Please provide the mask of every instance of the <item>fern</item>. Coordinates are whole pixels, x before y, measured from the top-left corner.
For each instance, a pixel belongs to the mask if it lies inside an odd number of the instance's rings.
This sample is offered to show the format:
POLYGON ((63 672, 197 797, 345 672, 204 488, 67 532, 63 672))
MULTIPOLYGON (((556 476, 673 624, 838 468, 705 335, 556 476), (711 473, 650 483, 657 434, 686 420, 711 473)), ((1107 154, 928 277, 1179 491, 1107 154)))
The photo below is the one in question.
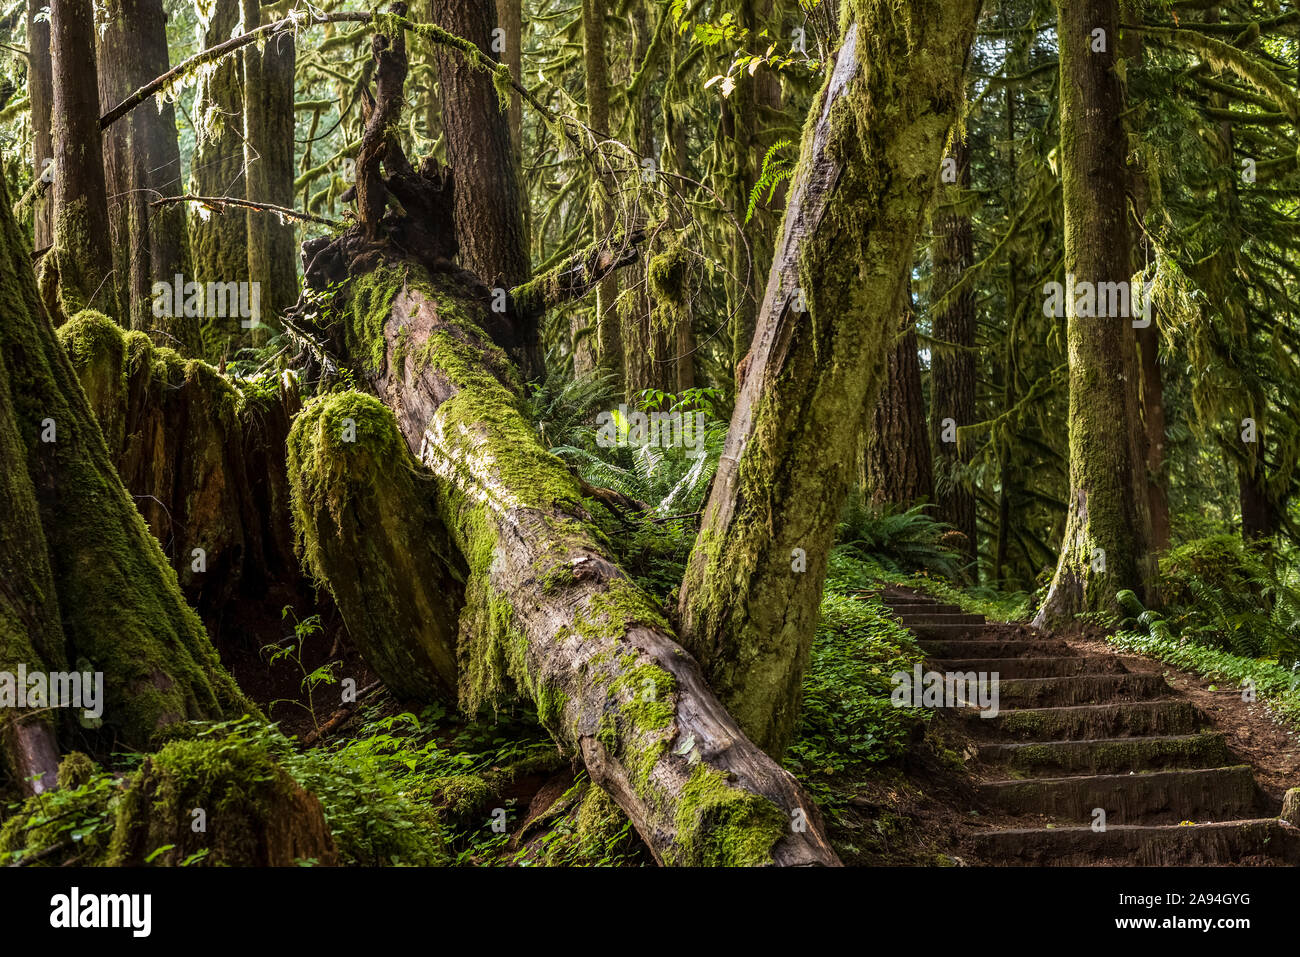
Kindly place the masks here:
POLYGON ((772 144, 765 154, 759 177, 750 192, 745 220, 748 224, 753 216, 764 190, 768 190, 765 202, 770 203, 777 189, 781 183, 792 178, 795 170, 795 162, 788 158, 778 158, 775 154, 793 145, 791 140, 783 139, 772 144))

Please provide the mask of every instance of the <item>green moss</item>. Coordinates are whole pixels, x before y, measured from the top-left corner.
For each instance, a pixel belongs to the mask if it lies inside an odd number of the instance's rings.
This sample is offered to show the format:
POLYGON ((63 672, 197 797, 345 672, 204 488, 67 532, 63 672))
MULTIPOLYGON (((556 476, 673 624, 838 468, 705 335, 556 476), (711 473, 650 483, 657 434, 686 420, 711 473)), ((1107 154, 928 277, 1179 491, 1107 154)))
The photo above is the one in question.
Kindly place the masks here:
POLYGON ((738 789, 728 781, 724 773, 697 762, 682 793, 676 813, 679 846, 670 864, 700 866, 762 866, 772 863, 772 848, 786 833, 790 823, 780 809, 765 799, 738 789))
MULTIPOLYGON (((0 315, 0 361, 5 362, 17 422, 45 533, 64 634, 70 646, 105 675, 105 726, 123 745, 141 747, 161 728, 177 720, 240 714, 253 709, 218 660, 198 618, 182 597, 174 573, 117 475, 109 450, 74 370, 43 310, 22 237, 4 198, 0 215, 0 315), (56 442, 42 442, 42 421, 53 418, 58 431, 56 442)), ((101 319, 86 317, 82 332, 109 332, 101 319)), ((94 337, 88 334, 77 340, 87 348, 94 337)))
POLYGON ((419 476, 390 410, 372 396, 347 391, 311 399, 296 418, 289 434, 288 478, 296 548, 308 573, 330 590, 363 656, 396 694, 421 700, 454 700, 457 687, 457 622, 466 571, 437 512, 437 488, 419 476))
POLYGON ((178 864, 199 851, 203 865, 285 864, 291 861, 273 859, 272 845, 299 843, 277 840, 279 834, 302 830, 319 840, 325 832, 318 805, 299 802, 300 788, 261 742, 228 737, 172 741, 149 759, 133 777, 119 806, 108 861, 113 865, 141 864, 166 845, 172 846, 150 860, 155 864, 178 864), (193 824, 201 819, 204 829, 195 831, 193 824))
POLYGON ((74 751, 66 755, 59 764, 57 776, 59 787, 63 789, 77 789, 88 783, 98 769, 94 762, 82 752, 74 751))

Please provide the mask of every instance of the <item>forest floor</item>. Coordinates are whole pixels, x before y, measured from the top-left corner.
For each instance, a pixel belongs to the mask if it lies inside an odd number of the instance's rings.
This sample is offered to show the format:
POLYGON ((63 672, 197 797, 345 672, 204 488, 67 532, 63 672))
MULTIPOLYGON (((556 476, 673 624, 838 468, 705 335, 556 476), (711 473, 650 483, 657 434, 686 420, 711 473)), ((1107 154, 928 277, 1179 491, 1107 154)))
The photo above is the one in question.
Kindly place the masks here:
POLYGON ((1300 864, 1300 830, 1277 821, 1284 791, 1300 778, 1300 742, 1261 702, 1245 700, 1240 688, 1228 687, 1146 656, 1118 652, 1096 628, 1048 636, 1024 624, 988 622, 914 591, 889 589, 883 600, 917 636, 929 669, 1000 673, 1001 712, 989 721, 965 709, 935 709, 923 736, 896 765, 857 782, 846 813, 832 820, 832 836, 848 864, 966 865, 996 863, 1117 864, 1300 864))

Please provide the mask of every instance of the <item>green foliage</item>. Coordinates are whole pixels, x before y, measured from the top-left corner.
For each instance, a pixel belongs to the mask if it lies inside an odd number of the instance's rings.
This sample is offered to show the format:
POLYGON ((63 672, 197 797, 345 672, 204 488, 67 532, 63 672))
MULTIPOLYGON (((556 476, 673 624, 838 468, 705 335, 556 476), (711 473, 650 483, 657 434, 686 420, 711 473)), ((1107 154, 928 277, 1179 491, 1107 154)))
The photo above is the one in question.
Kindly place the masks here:
POLYGON ((956 578, 961 573, 960 556, 946 546, 943 539, 949 528, 926 514, 924 505, 918 505, 901 512, 869 504, 860 491, 855 491, 845 506, 837 532, 838 548, 857 558, 874 562, 898 574, 923 571, 949 578, 956 578))
POLYGON ((1192 541, 1171 550, 1161 558, 1159 585, 1164 607, 1158 611, 1146 609, 1131 591, 1121 591, 1116 597, 1132 624, 1159 640, 1190 642, 1248 657, 1275 656, 1293 662, 1300 653, 1300 591, 1292 565, 1265 543, 1247 547, 1237 535, 1222 534, 1192 541))
POLYGON ((771 203, 777 189, 782 182, 789 180, 794 176, 797 157, 779 157, 777 154, 793 146, 793 141, 783 139, 773 144, 765 153, 759 177, 750 193, 745 220, 746 224, 751 221, 765 190, 767 194, 765 202, 771 203))
POLYGON ((805 677, 800 729, 785 758, 785 765, 796 774, 824 811, 834 813, 847 799, 846 789, 835 784, 845 775, 900 757, 929 714, 922 710, 895 708, 891 701, 891 676, 898 671, 909 672, 924 656, 908 633, 876 598, 868 599, 850 593, 859 579, 843 561, 833 572, 822 601, 822 616, 812 647, 809 669, 805 677), (835 571, 849 571, 848 580, 835 571))
POLYGON ((0 828, 0 866, 17 865, 41 860, 52 864, 76 862, 86 864, 97 863, 107 851, 115 820, 115 810, 119 791, 115 775, 100 770, 77 752, 66 757, 60 767, 61 787, 10 805, 0 828), (73 764, 83 764, 80 774, 69 773, 73 764))
POLYGON ((286 605, 282 610, 282 619, 294 615, 294 632, 292 637, 262 647, 261 652, 269 667, 283 660, 290 661, 297 667, 301 675, 300 687, 307 693, 308 699, 305 704, 294 699, 277 699, 268 704, 268 709, 281 702, 294 704, 305 709, 311 716, 314 728, 319 726, 315 702, 315 690, 318 686, 336 684, 339 679, 335 673, 342 662, 331 661, 309 672, 303 661, 304 648, 307 640, 321 632, 321 620, 319 614, 299 620, 291 606, 286 605))
POLYGON ((659 517, 691 513, 700 509, 725 445, 728 424, 713 416, 718 390, 695 389, 675 395, 649 390, 641 396, 640 411, 648 414, 667 413, 693 425, 696 413, 703 413, 705 423, 702 436, 692 434, 693 448, 687 448, 684 444, 665 447, 638 441, 629 421, 633 409, 625 417, 619 410, 609 410, 619 443, 605 448, 597 444, 595 431, 569 435, 574 443, 555 446, 550 450, 567 463, 589 484, 613 490, 644 504, 659 517))

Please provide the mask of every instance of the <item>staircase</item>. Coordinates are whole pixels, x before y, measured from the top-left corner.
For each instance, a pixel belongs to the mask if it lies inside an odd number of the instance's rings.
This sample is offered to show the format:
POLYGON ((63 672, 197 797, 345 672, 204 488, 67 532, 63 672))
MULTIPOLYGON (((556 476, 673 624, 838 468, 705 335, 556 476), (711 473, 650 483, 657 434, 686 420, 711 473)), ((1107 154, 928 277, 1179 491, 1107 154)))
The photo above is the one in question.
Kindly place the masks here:
POLYGON ((983 718, 972 708, 957 709, 966 731, 978 743, 977 784, 979 815, 972 824, 975 853, 984 862, 1029 865, 1131 864, 1135 865, 1300 864, 1300 830, 1277 820, 1278 805, 1259 790, 1251 767, 1236 760, 1221 734, 1207 729, 1205 715, 1168 685, 1162 675, 1129 672, 1116 655, 1077 655, 1064 640, 1045 637, 1028 626, 995 624, 925 596, 892 589, 879 596, 898 620, 915 634, 933 672, 986 672, 998 691, 999 714, 983 718), (1104 829, 1094 829, 1095 808, 1104 811, 1104 829))

